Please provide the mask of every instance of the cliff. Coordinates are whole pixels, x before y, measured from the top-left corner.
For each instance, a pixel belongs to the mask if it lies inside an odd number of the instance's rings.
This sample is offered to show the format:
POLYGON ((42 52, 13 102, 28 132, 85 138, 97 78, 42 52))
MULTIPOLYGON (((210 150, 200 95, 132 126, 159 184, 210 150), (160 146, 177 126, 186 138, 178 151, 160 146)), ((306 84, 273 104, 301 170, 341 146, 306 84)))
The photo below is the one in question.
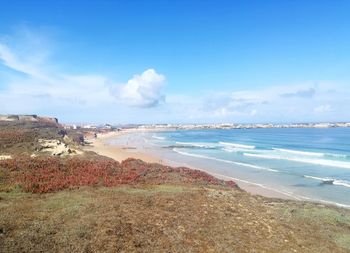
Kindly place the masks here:
POLYGON ((10 122, 37 122, 41 123, 58 124, 58 119, 53 117, 43 117, 35 115, 0 115, 0 123, 1 121, 10 122))

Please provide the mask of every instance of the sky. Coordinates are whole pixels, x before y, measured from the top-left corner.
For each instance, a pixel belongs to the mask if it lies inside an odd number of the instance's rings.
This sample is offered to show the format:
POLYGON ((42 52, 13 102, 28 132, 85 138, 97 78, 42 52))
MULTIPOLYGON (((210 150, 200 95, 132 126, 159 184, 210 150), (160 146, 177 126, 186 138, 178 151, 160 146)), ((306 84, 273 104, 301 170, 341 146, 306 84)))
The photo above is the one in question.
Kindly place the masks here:
POLYGON ((250 0, 234 1, 196 0, 100 1, 37 1, 2 0, 0 6, 0 114, 34 114, 58 117, 60 122, 73 123, 116 124, 139 123, 271 123, 350 121, 350 0, 312 0, 258 1, 250 0))

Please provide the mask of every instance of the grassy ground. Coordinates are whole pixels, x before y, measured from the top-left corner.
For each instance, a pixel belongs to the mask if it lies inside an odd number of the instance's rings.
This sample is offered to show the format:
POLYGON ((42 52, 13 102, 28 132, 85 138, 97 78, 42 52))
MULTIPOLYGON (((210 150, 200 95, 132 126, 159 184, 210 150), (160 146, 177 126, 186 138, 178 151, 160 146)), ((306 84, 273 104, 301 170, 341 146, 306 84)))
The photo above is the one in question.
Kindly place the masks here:
POLYGON ((350 211, 313 204, 269 199, 250 195, 238 189, 230 189, 220 186, 211 186, 207 187, 187 185, 138 185, 108 188, 102 187, 88 187, 75 190, 44 194, 34 194, 17 191, 0 193, 0 252, 7 252, 350 252, 350 211))

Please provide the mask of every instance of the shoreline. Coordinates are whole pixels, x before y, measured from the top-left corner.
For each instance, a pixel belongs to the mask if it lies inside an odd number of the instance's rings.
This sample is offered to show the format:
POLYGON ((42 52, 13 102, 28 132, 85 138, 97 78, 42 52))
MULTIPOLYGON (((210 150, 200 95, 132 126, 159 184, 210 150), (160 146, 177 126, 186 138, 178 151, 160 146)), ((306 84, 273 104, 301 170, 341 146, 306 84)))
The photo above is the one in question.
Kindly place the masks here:
POLYGON ((129 158, 141 159, 142 160, 149 163, 158 163, 166 165, 160 157, 155 156, 148 154, 144 152, 141 152, 134 147, 130 146, 121 146, 113 145, 106 142, 110 139, 114 138, 128 134, 138 132, 143 132, 146 130, 131 129, 127 129, 119 132, 110 132, 97 135, 97 138, 90 138, 85 140, 91 145, 85 147, 84 150, 92 151, 100 155, 106 156, 111 158, 119 162, 121 162, 126 159, 129 158))
POLYGON ((97 138, 87 139, 87 141, 91 144, 83 149, 88 151, 92 151, 100 155, 106 156, 120 162, 128 158, 140 159, 146 162, 151 163, 157 163, 170 166, 176 167, 183 166, 188 167, 192 169, 200 170, 216 177, 223 180, 231 180, 235 181, 240 188, 244 190, 253 195, 258 195, 271 198, 276 198, 294 200, 304 200, 295 196, 276 190, 268 188, 260 184, 250 182, 233 177, 223 175, 219 174, 206 170, 196 167, 190 166, 184 163, 180 163, 178 162, 165 160, 158 156, 152 155, 144 151, 136 149, 135 147, 127 146, 121 146, 110 144, 107 141, 110 139, 132 133, 148 132, 152 132, 159 131, 159 129, 129 129, 118 132, 111 132, 97 135, 97 138))

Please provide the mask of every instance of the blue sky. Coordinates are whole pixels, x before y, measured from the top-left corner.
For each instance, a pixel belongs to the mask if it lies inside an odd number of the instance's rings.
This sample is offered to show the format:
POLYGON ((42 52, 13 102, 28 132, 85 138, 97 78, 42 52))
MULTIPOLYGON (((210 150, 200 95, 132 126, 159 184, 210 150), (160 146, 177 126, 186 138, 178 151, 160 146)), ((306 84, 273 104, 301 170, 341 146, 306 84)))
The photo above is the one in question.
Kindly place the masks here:
POLYGON ((350 2, 345 0, 327 1, 266 1, 55 1, 4 1, 0 3, 1 12, 0 19, 0 113, 33 113, 57 116, 62 122, 121 123, 273 122, 340 121, 350 121, 350 15, 350 2))

